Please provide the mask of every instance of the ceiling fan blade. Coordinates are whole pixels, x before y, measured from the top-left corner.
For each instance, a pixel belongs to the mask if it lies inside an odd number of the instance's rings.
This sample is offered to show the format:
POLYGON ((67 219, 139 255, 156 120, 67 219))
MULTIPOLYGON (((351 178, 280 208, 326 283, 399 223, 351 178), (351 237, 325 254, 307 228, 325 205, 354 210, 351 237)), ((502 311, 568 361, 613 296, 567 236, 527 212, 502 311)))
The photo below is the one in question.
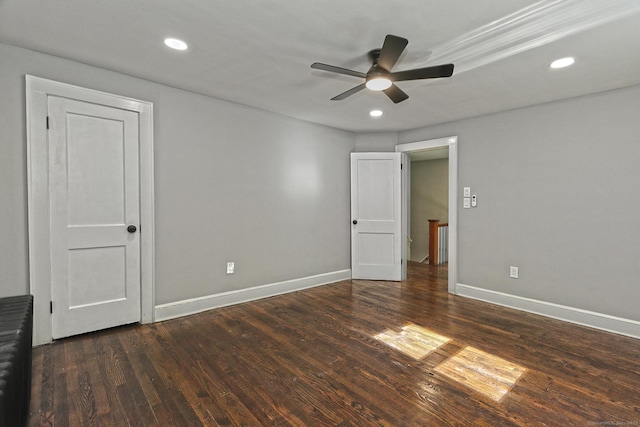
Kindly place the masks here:
POLYGON ((445 64, 441 65, 403 71, 390 73, 389 77, 393 81, 400 81, 425 79, 445 77, 449 77, 453 74, 454 64, 445 64))
POLYGON ((398 103, 403 101, 409 98, 409 96, 397 86, 393 83, 389 88, 383 91, 393 102, 397 104, 398 103))
POLYGON ((407 39, 389 34, 386 37, 377 62, 378 66, 388 71, 390 71, 404 50, 408 43, 407 39))
POLYGON ((330 99, 333 101, 337 101, 342 100, 362 90, 366 87, 364 83, 360 85, 359 85, 340 94, 330 99))
POLYGON ((353 76, 357 77, 366 78, 366 74, 361 72, 351 70, 339 67, 321 63, 316 62, 311 65, 311 68, 341 74, 353 76))

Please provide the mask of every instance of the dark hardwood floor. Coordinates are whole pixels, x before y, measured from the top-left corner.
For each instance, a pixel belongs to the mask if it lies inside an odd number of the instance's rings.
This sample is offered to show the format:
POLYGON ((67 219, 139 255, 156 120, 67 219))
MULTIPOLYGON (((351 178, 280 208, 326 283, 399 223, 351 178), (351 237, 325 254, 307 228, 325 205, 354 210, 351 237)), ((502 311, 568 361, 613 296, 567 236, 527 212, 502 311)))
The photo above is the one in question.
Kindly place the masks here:
POLYGON ((565 426, 640 425, 640 340, 603 332, 447 294, 445 268, 412 263, 406 282, 346 281, 154 324, 129 326, 67 339, 34 349, 32 398, 30 425, 83 426, 95 425, 132 426, 443 426, 450 425, 473 426, 565 426), (374 337, 382 332, 401 337, 405 325, 414 325, 419 338, 406 344, 419 352, 433 344, 430 333, 447 339, 436 349, 418 360, 374 337), (491 395, 493 383, 506 387, 504 396, 491 395), (513 385, 504 379, 521 373, 513 385))

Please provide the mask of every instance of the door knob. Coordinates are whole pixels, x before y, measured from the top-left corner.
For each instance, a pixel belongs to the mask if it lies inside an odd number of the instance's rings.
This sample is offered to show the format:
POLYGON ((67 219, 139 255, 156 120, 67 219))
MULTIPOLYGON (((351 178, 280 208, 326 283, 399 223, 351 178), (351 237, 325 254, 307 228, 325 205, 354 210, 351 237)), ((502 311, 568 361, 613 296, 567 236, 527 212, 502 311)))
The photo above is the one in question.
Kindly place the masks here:
POLYGON ((135 233, 137 231, 137 227, 134 225, 130 225, 127 227, 127 231, 130 233, 135 233))
POLYGON ((357 220, 353 220, 353 224, 355 225, 359 222, 357 220))

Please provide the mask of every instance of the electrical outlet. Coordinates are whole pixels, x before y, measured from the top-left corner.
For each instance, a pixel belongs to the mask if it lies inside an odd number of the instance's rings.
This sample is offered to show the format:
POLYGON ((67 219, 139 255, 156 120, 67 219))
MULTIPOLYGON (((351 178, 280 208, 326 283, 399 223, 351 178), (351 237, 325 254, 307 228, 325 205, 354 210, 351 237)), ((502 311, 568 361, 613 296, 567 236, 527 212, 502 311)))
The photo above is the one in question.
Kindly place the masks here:
POLYGON ((510 277, 513 278, 517 279, 519 276, 519 267, 514 266, 510 266, 510 277))
POLYGON ((234 274, 235 268, 234 262, 228 262, 227 265, 227 274, 234 274))

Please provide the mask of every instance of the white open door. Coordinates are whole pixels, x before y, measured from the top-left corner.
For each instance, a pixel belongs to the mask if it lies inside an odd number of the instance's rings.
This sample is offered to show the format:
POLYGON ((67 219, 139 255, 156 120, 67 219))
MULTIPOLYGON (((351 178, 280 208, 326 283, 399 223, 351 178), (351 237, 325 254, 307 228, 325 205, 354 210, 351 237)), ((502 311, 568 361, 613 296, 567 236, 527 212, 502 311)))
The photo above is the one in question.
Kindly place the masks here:
POLYGON ((49 157, 52 320, 52 337, 59 338, 134 322, 141 321, 140 277, 139 122, 138 112, 53 96, 49 96, 48 103, 50 152, 49 157))
POLYGON ((351 153, 351 196, 352 230, 351 234, 352 256, 352 278, 357 279, 386 280, 402 281, 402 273, 401 208, 401 153, 351 153))

